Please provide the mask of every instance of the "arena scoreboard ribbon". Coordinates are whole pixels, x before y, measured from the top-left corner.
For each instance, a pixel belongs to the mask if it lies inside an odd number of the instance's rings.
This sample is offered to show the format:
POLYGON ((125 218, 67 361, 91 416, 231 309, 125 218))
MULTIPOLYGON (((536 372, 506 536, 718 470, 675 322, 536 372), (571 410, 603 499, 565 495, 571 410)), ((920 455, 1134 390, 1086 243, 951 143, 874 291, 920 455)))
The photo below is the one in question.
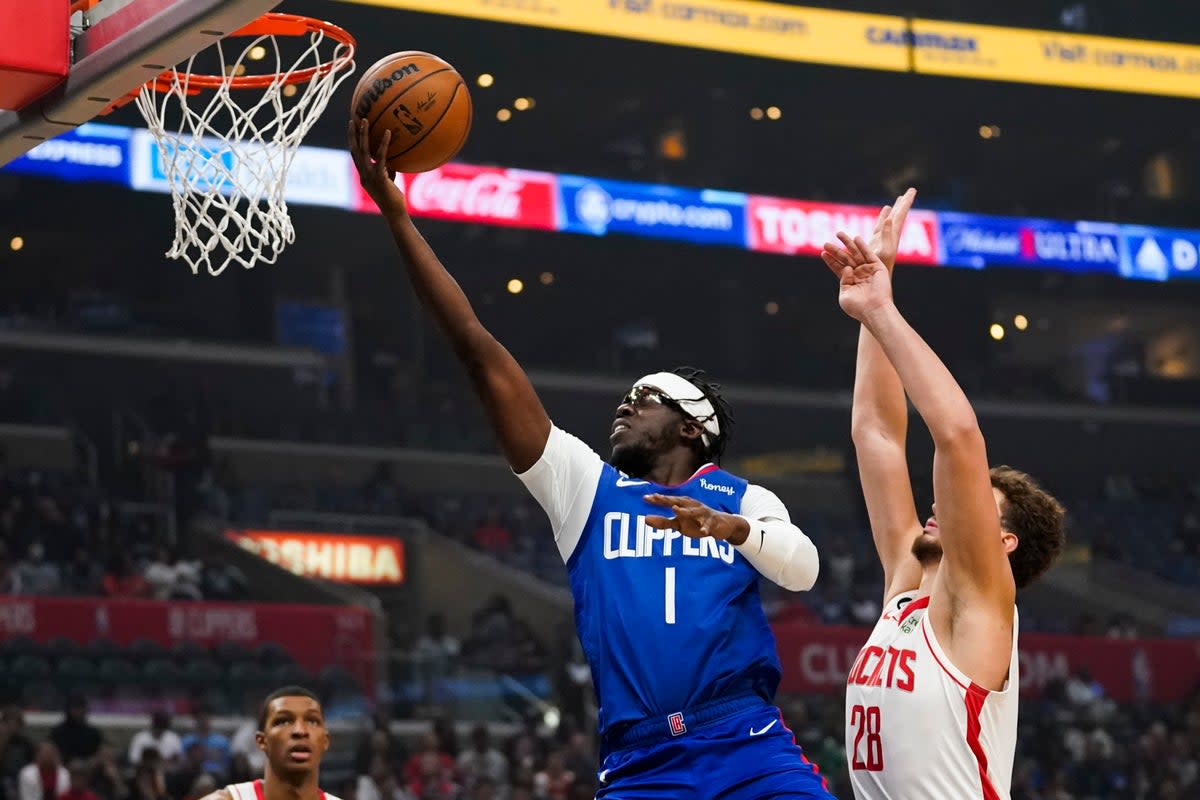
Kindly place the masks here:
POLYGON ((869 29, 902 26, 902 17, 847 12, 747 0, 346 0, 363 4, 614 37, 793 61, 899 71, 910 68, 906 51, 871 46, 866 35, 869 29))
POLYGON ((1101 90, 1200 98, 1200 46, 924 19, 915 19, 742 0, 343 0, 361 4, 637 40, 792 61, 966 78, 996 80, 1101 90))

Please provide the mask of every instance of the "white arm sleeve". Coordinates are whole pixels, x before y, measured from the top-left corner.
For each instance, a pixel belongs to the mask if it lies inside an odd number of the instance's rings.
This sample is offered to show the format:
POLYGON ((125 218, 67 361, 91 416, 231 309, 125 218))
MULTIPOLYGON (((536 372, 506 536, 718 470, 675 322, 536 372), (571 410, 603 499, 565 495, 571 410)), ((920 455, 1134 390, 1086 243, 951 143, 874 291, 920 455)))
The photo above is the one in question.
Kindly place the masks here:
POLYGON ((751 531, 746 541, 735 548, 764 576, 789 591, 806 591, 814 586, 819 570, 819 561, 816 546, 799 528, 791 523, 786 507, 774 493, 758 485, 750 484, 743 496, 740 515, 749 522, 751 531))
POLYGON ((569 559, 580 539, 598 489, 604 462, 593 450, 580 440, 553 425, 543 453, 537 462, 525 472, 517 475, 547 514, 562 558, 565 562, 569 559))

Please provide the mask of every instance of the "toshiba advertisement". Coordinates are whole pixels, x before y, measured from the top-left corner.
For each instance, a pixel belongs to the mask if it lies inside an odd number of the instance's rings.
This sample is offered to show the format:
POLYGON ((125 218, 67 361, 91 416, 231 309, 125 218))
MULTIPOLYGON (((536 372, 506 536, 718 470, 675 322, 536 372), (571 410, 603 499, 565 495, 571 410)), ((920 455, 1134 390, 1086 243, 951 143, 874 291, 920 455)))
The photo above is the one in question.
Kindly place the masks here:
POLYGON ((398 585, 405 581, 404 546, 402 540, 393 537, 348 535, 344 534, 266 530, 227 530, 226 537, 249 551, 298 575, 345 583, 398 585))

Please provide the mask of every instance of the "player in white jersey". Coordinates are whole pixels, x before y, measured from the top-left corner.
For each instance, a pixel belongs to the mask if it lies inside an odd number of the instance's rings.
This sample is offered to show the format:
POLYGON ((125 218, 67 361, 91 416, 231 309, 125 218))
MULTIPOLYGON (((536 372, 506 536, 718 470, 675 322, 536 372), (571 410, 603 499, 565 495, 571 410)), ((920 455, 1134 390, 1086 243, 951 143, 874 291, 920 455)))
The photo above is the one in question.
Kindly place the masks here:
POLYGON ((256 744, 266 757, 263 779, 230 785, 206 796, 203 800, 340 800, 319 788, 320 762, 330 743, 319 698, 312 692, 299 686, 287 686, 274 691, 265 699, 259 716, 256 744))
POLYGON ((1063 508, 1024 474, 1006 467, 989 470, 984 439, 969 401, 941 360, 906 322, 892 300, 891 275, 901 230, 916 193, 910 189, 893 207, 883 208, 871 244, 839 233, 842 247, 828 243, 822 257, 840 279, 839 303, 846 313, 861 322, 852 427, 862 485, 874 539, 884 569, 884 612, 848 675, 846 710, 846 749, 853 789, 858 800, 1004 800, 1008 798, 1016 739, 1018 691, 1016 591, 1040 576, 1063 550, 1063 508), (907 417, 906 391, 935 441, 933 515, 923 527, 916 512, 905 456, 907 417))

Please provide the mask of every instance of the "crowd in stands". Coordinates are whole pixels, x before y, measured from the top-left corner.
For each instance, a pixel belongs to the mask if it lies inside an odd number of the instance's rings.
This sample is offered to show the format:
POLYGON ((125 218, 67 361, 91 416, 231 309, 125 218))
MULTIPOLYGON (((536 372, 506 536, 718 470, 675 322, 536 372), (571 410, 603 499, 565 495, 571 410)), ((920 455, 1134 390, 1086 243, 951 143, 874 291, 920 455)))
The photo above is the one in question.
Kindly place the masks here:
MULTIPOLYGON (((346 800, 581 800, 595 796, 597 759, 593 734, 568 714, 554 728, 534 716, 520 726, 479 723, 460 727, 447 716, 434 713, 421 735, 401 737, 386 713, 377 713, 361 734, 338 730, 323 769, 322 786, 346 800), (456 733, 465 726, 471 730, 464 738, 456 733)), ((44 738, 29 734, 20 708, 6 707, 0 714, 0 800, 196 800, 224 784, 261 776, 264 758, 254 745, 255 722, 248 716, 218 731, 204 706, 193 711, 184 729, 176 731, 169 713, 155 712, 148 728, 121 742, 89 721, 86 697, 71 697, 64 717, 44 738)), ((1200 795, 1200 690, 1176 705, 1116 703, 1084 672, 1050 684, 1042 696, 1022 703, 1012 800, 1186 800, 1200 795)), ((840 695, 780 697, 785 720, 838 797, 849 798, 843 735, 844 713, 840 695)))
POLYGON ((0 594, 18 595, 131 597, 170 600, 235 600, 245 596, 245 579, 235 567, 212 557, 180 558, 161 525, 147 516, 123 513, 119 499, 76 474, 9 467, 0 458, 0 594))

